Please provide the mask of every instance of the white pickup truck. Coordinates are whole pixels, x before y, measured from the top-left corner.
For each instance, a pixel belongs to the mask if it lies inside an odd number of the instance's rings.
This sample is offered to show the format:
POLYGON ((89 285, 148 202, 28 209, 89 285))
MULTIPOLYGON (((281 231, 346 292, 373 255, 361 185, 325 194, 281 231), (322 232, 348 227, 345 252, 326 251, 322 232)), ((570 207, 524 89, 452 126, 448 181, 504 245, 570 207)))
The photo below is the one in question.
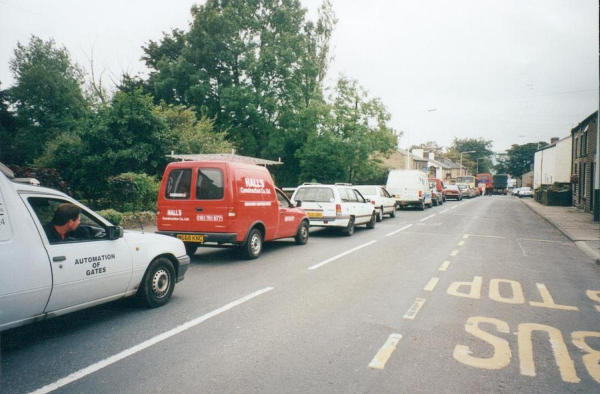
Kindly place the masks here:
POLYGON ((55 190, 16 182, 11 171, 0 163, 0 273, 0 331, 47 318, 60 315, 129 296, 137 295, 142 303, 150 307, 162 306, 168 302, 177 282, 182 281, 190 261, 183 243, 176 238, 139 232, 128 232, 112 224, 65 194, 55 190), (46 231, 57 207, 64 203, 72 203, 81 208, 80 225, 87 235, 86 239, 65 239, 55 243, 46 231))

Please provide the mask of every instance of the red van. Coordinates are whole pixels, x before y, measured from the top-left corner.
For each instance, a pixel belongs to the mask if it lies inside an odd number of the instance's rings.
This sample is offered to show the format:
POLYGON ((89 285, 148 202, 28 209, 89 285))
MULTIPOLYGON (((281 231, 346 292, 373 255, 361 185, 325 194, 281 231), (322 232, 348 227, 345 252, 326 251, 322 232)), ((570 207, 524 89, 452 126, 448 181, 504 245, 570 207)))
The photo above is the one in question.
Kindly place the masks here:
POLYGON ((185 161, 168 164, 161 182, 158 199, 157 223, 158 233, 176 237, 184 242, 189 255, 193 255, 199 246, 228 246, 235 245, 241 248, 247 258, 252 259, 258 258, 262 251, 263 242, 282 238, 295 237, 296 244, 303 245, 307 243, 309 235, 309 221, 305 212, 292 204, 285 194, 275 186, 272 177, 266 168, 253 164, 223 161, 185 161))

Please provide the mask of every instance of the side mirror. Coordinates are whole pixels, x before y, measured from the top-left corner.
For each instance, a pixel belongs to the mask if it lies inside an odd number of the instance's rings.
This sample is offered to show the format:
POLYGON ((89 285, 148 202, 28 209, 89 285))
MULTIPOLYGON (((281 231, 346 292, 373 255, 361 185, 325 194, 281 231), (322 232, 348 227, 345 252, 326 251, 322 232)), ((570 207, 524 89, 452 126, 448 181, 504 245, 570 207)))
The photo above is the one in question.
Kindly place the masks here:
POLYGON ((124 231, 123 232, 123 227, 119 226, 109 226, 107 229, 107 238, 110 240, 115 240, 123 237, 124 231))
POLYGON ((302 201, 297 201, 295 206, 297 207, 301 207, 302 205, 302 201))

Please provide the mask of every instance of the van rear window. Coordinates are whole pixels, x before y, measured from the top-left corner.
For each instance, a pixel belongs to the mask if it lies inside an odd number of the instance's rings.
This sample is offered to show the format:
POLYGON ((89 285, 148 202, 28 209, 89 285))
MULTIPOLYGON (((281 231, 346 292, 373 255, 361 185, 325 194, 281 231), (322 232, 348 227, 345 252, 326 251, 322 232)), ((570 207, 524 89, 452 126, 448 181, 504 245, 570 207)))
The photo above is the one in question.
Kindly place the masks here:
POLYGON ((334 197, 333 190, 330 188, 299 188, 294 198, 295 201, 316 202, 330 202, 334 197))
POLYGON ((170 199, 186 199, 190 197, 191 173, 191 169, 173 169, 169 174, 165 190, 165 198, 170 199))
POLYGON ((203 168, 198 170, 198 175, 196 187, 196 199, 201 200, 215 200, 222 199, 224 194, 223 181, 223 174, 221 170, 212 168, 203 168))

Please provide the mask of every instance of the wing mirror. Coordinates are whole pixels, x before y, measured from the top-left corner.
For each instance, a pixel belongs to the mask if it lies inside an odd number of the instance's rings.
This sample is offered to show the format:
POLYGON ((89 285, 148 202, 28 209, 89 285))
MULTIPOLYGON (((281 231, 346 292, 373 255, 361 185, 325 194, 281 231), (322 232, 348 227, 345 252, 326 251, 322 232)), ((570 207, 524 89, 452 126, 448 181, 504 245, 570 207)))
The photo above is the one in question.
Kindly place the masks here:
POLYGON ((297 201, 295 206, 299 208, 302 206, 302 201, 297 201))
POLYGON ((110 240, 115 240, 123 237, 124 231, 123 232, 123 227, 119 226, 109 226, 107 229, 107 238, 110 240))

